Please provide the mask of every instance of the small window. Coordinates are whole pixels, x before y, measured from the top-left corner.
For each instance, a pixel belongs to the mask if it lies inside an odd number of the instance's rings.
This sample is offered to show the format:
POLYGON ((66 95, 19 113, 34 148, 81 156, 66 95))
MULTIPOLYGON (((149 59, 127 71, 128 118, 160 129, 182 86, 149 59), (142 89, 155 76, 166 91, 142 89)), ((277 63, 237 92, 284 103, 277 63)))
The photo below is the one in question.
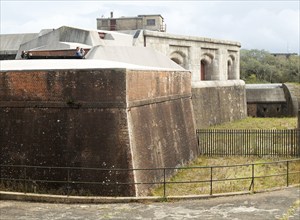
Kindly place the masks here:
POLYGON ((103 27, 107 27, 108 25, 108 20, 102 20, 102 25, 103 27))
POLYGON ((147 19, 147 25, 150 26, 155 26, 155 19, 147 19))

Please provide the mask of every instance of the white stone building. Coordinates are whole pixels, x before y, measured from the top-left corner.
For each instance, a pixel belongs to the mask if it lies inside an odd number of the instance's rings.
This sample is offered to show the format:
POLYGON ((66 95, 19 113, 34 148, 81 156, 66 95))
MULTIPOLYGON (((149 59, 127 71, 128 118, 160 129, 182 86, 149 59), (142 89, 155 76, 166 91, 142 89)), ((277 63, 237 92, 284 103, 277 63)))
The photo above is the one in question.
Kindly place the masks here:
POLYGON ((183 36, 171 34, 165 32, 165 26, 163 17, 160 15, 140 15, 136 17, 128 17, 114 18, 112 15, 111 18, 97 18, 97 29, 102 30, 111 30, 125 33, 133 35, 133 46, 151 47, 167 56, 184 68, 192 72, 192 81, 194 82, 207 80, 211 81, 238 80, 240 79, 239 72, 239 59, 240 43, 232 41, 212 39, 203 37, 183 36), (115 26, 111 26, 112 21, 115 26))

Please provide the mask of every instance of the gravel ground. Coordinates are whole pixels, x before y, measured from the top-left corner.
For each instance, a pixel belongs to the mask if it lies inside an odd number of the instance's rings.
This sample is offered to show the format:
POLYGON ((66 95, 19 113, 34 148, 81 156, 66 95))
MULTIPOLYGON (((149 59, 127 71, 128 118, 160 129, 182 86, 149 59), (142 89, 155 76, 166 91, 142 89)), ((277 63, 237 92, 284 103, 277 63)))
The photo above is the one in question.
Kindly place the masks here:
POLYGON ((106 204, 61 204, 43 203, 23 202, 17 201, 1 200, 0 207, 0 219, 3 220, 56 220, 77 220, 124 219, 172 219, 176 220, 187 219, 224 220, 222 219, 239 220, 246 220, 251 219, 260 220, 279 219, 287 215, 290 220, 300 220, 300 208, 292 208, 296 201, 300 199, 300 187, 292 187, 283 190, 256 194, 214 198, 209 199, 187 200, 183 200, 170 202, 136 203, 106 204))

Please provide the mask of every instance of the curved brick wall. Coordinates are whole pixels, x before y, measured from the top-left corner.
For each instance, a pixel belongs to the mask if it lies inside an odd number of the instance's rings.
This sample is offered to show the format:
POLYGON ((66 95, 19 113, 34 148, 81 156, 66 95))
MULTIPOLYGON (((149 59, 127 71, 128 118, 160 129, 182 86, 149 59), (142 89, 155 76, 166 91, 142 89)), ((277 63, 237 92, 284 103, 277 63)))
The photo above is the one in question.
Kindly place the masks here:
MULTIPOLYGON (((34 165, 39 166, 117 168, 130 169, 168 166, 173 167, 187 162, 197 155, 197 146, 191 98, 190 72, 128 70, 124 69, 91 69, 89 70, 72 70, 4 71, 0 72, 0 129, 1 151, 0 159, 2 164, 34 165)), ((74 181, 88 181, 107 182, 115 180, 119 182, 135 182, 160 179, 163 175, 153 172, 105 172, 79 171, 69 174, 74 181)), ((145 195, 150 187, 121 185, 117 186, 104 185, 96 186, 85 186, 85 190, 101 195, 117 195, 128 196, 145 195)), ((32 179, 48 179, 65 180, 66 172, 53 169, 48 172, 40 172, 28 169, 27 176, 32 179)), ((47 187, 59 190, 65 186, 61 184, 43 185, 39 183, 41 187, 47 187)), ((17 177, 20 173, 15 171, 1 174, 17 177)), ((80 190, 82 186, 73 186, 75 190, 80 190)))

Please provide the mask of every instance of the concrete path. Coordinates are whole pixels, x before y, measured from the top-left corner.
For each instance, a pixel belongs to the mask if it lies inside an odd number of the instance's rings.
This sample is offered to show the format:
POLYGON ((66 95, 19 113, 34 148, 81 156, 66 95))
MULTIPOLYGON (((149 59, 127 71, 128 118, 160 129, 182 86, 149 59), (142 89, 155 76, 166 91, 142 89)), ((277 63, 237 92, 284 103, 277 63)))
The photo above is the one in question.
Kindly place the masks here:
POLYGON ((300 187, 293 187, 282 190, 251 195, 247 195, 195 200, 184 200, 173 202, 151 203, 102 204, 62 204, 40 203, 22 202, 1 200, 0 207, 0 220, 40 220, 76 220, 125 219, 173 219, 177 220, 186 219, 202 219, 207 220, 211 219, 218 220, 224 219, 237 220, 245 220, 252 219, 259 220, 280 219, 289 216, 284 219, 291 219, 300 220, 300 207, 293 208, 293 204, 296 204, 300 197, 300 187))

